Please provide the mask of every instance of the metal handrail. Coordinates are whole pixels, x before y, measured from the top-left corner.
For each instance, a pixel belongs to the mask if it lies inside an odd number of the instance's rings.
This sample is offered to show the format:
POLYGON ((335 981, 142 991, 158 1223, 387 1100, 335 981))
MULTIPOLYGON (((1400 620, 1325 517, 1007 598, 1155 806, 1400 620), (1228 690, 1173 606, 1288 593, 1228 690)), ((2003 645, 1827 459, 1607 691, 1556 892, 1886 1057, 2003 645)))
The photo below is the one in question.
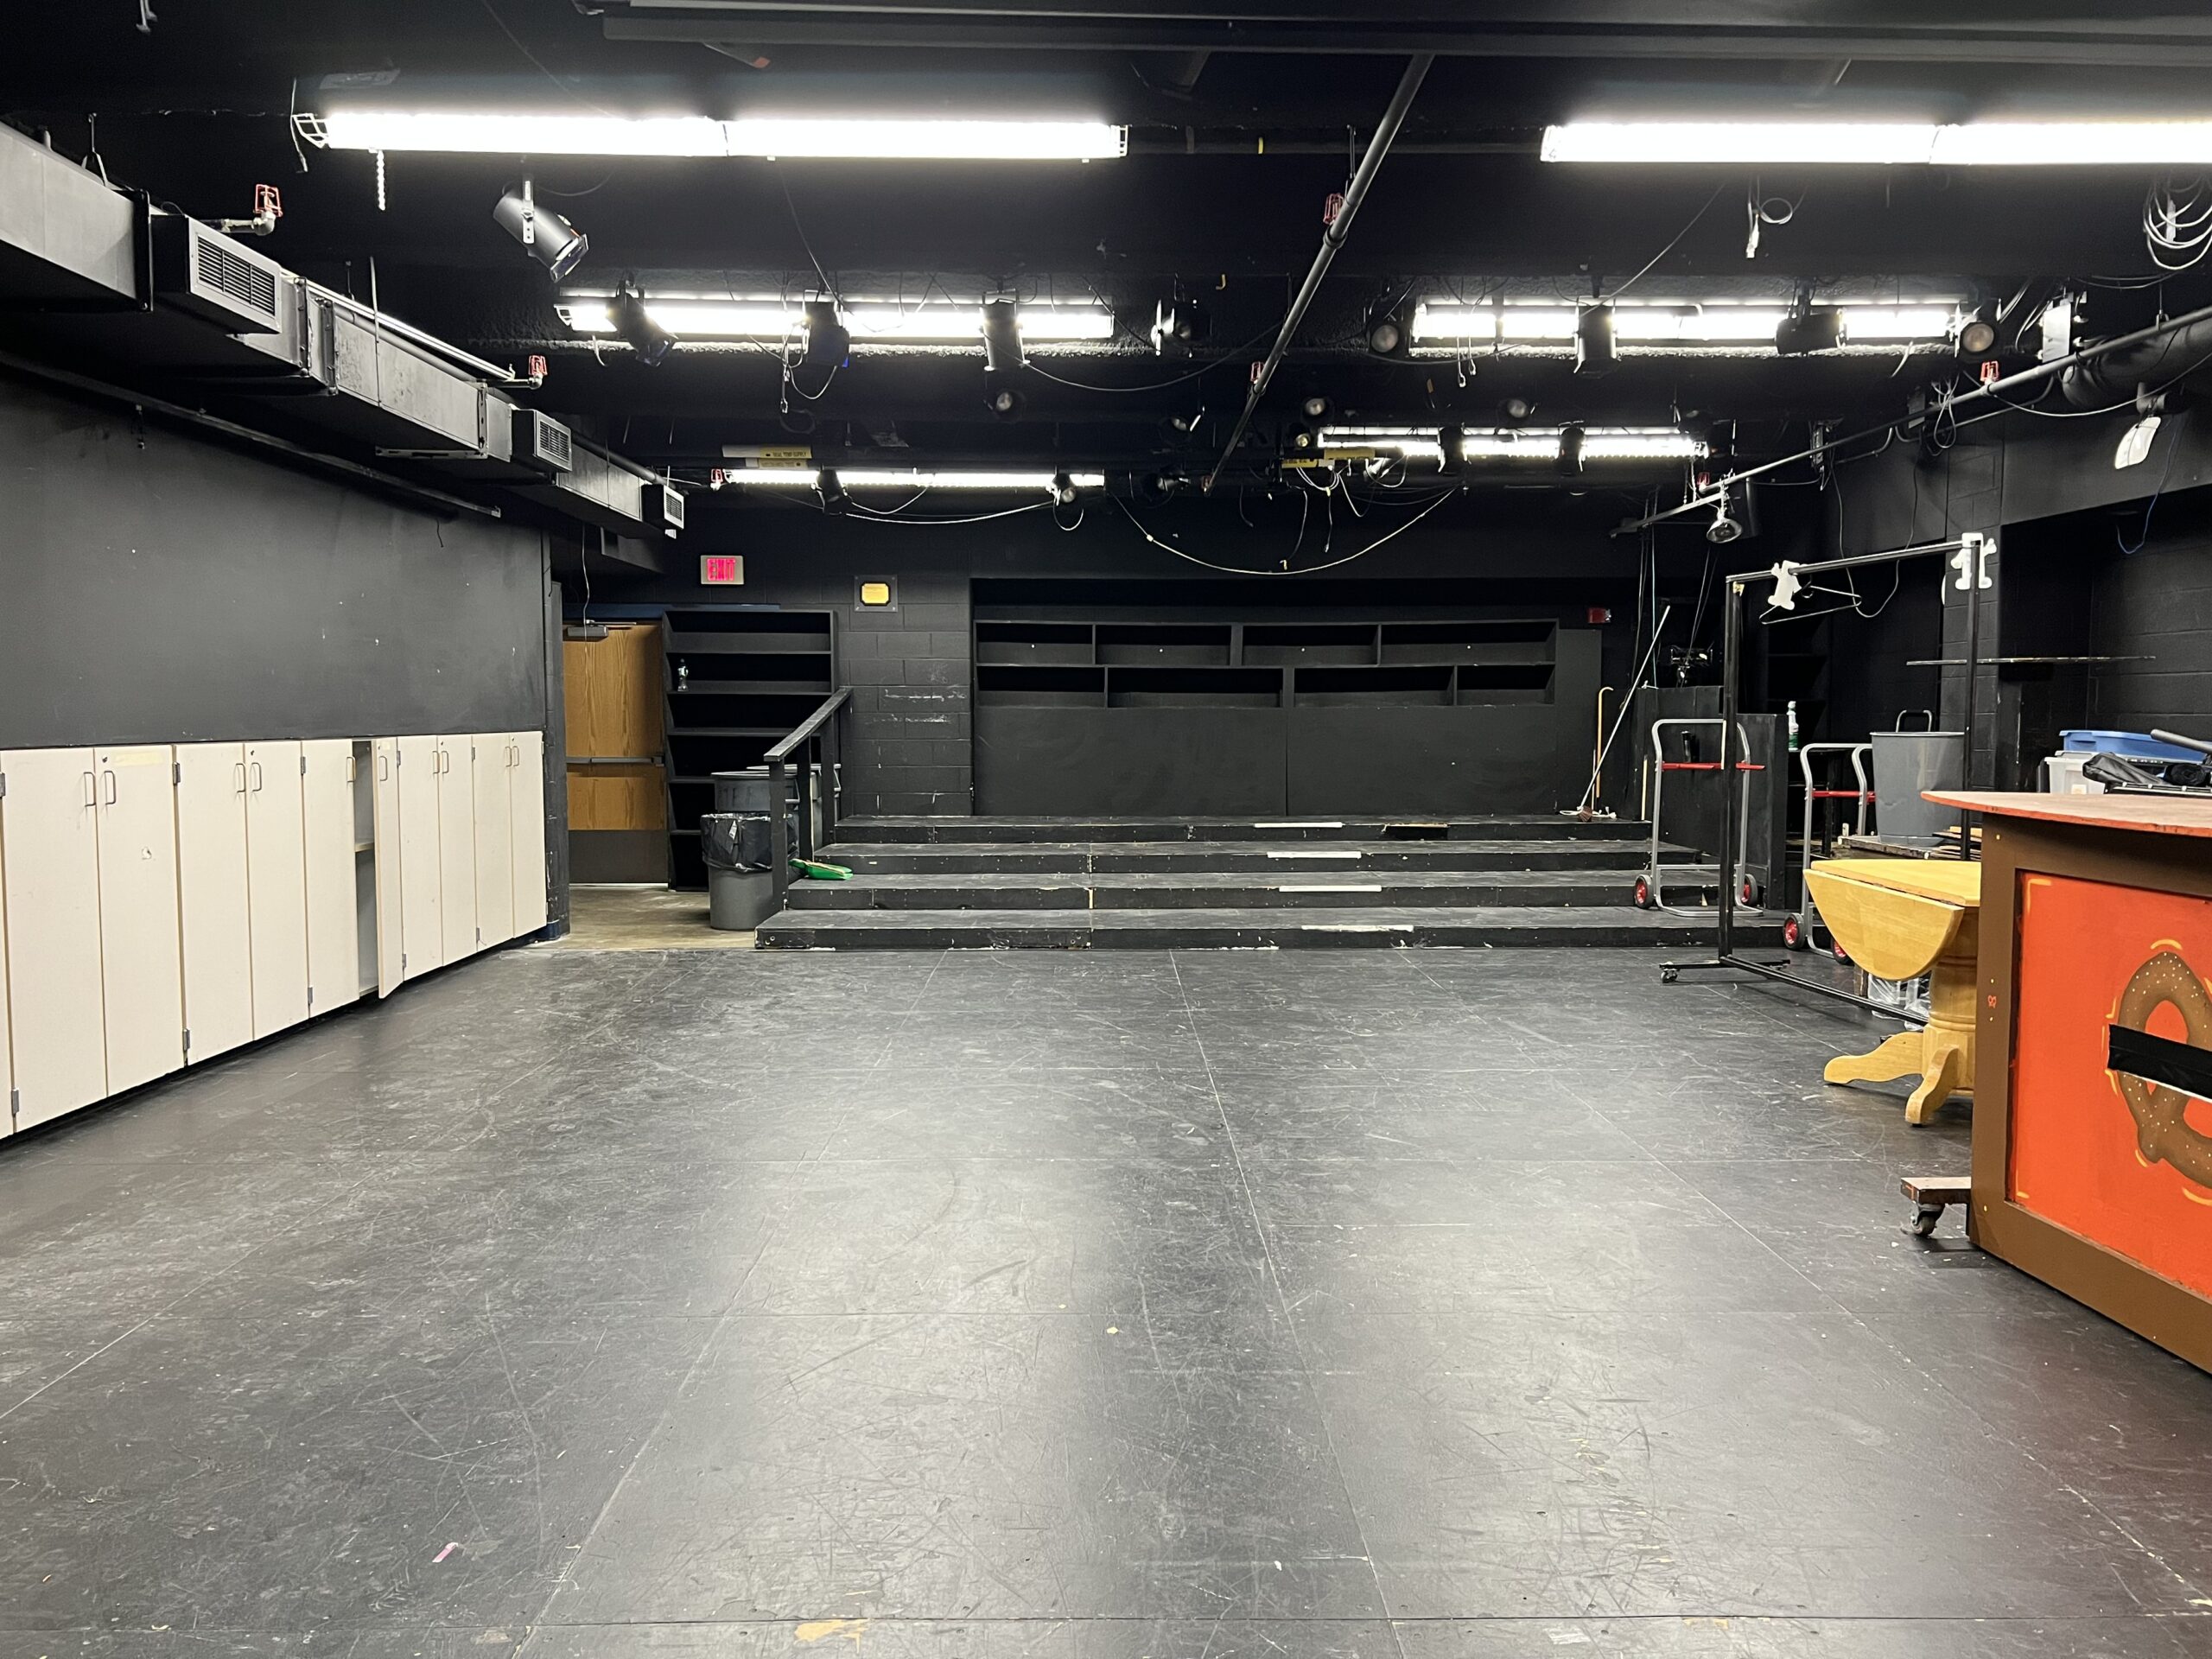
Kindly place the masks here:
POLYGON ((787 735, 764 753, 764 760, 772 762, 788 759, 794 749, 820 729, 824 723, 850 701, 850 688, 841 688, 826 699, 804 721, 787 735))
POLYGON ((785 804, 786 769, 796 755, 800 777, 798 856, 810 859, 817 849, 814 825, 812 779, 818 774, 823 781, 824 834, 834 842, 841 817, 840 735, 836 716, 850 703, 850 688, 838 688, 785 736, 763 753, 773 807, 770 814, 772 915, 786 907, 792 852, 785 804))

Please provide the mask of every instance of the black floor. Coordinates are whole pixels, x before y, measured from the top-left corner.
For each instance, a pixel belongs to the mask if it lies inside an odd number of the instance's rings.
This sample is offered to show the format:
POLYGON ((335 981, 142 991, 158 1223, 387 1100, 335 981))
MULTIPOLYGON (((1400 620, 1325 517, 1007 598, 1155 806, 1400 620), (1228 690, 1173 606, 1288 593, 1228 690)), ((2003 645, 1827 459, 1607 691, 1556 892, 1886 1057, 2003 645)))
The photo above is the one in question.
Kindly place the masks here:
POLYGON ((1822 1087, 1820 1062, 1868 1030, 1775 990, 1658 985, 1651 951, 805 955, 511 950, 0 1151, 0 1656, 862 1656, 944 1659, 1452 1659, 1529 1655, 2171 1659, 2212 1651, 2212 1380, 1976 1253, 1903 1238, 1897 1173, 1964 1167, 1964 1119, 1909 1130, 1895 1097, 1822 1087))

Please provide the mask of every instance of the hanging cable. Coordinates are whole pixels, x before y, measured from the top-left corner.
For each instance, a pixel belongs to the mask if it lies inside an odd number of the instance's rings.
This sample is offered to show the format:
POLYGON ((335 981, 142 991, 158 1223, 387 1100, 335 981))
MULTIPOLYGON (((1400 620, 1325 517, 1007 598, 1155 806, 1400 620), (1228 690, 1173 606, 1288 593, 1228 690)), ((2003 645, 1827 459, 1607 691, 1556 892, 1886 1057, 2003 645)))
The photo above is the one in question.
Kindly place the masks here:
POLYGON ((1113 499, 1141 537, 1161 550, 1217 572, 1241 575, 1266 576, 1303 575, 1340 567, 1366 556, 1420 523, 1459 492, 1453 491, 1437 499, 1397 526, 1353 553, 1319 564, 1294 569, 1261 569, 1217 563, 1173 546, 1147 530, 1127 505, 1117 497, 1113 499))
POLYGON ((2182 271, 2198 264, 2212 247, 2212 183, 2201 173, 2178 184, 2171 175, 2152 185, 2146 193, 2142 213, 2145 244, 2153 260, 2165 271, 2182 271))

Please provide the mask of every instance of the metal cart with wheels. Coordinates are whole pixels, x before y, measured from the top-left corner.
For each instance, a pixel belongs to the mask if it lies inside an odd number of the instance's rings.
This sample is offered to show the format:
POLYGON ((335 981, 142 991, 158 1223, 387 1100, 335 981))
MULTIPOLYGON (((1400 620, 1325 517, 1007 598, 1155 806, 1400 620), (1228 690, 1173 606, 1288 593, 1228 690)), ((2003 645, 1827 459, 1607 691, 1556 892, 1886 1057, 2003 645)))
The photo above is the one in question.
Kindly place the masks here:
MULTIPOLYGON (((1804 745, 1798 750, 1800 768, 1805 785, 1802 846, 1798 872, 1798 907, 1786 914, 1783 925, 1783 943, 1791 949, 1811 950, 1820 922, 1817 903, 1807 874, 1814 860, 1820 802, 1846 800, 1856 802, 1854 833, 1863 836, 1868 830, 1868 810, 1875 798, 1867 772, 1872 748, 1872 743, 1823 742, 1804 745), (1815 756, 1848 754, 1855 787, 1821 787, 1815 775, 1815 756)), ((1829 948, 1840 961, 1848 959, 1830 937, 1829 948)))
MULTIPOLYGON (((1634 882, 1633 898, 1637 906, 1682 916, 1713 915, 1715 906, 1683 906, 1667 903, 1667 891, 1688 887, 1717 893, 1723 878, 1719 864, 1698 859, 1684 862, 1668 862, 1662 833, 1665 779, 1670 772, 1720 773, 1722 762, 1691 757, 1685 740, 1683 759, 1668 760, 1664 735, 1669 728, 1726 728, 1719 717, 1682 717, 1656 720, 1651 726, 1651 750, 1655 768, 1650 795, 1650 836, 1645 868, 1634 882)), ((1738 865, 1737 874, 1742 886, 1737 901, 1744 907, 1757 909, 1762 905, 1766 881, 1748 865, 1738 865)), ((1738 822, 1735 843, 1739 849, 1749 845, 1752 791, 1730 791, 1738 797, 1738 822)), ((1750 753, 1749 733, 1740 721, 1735 728, 1738 753, 1750 753)), ((1764 772, 1765 765, 1745 759, 1736 761, 1738 772, 1764 772)))

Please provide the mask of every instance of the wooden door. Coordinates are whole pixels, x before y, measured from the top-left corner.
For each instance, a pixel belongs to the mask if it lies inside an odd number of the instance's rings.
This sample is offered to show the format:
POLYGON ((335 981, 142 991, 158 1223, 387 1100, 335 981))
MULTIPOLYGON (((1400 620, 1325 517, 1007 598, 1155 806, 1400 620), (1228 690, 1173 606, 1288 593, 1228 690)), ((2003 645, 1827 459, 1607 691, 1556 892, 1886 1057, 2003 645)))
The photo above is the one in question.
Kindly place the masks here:
POLYGON ((8 969, 16 1129, 27 1128, 98 1100, 107 1092, 99 912, 96 754, 88 748, 14 751, 0 754, 0 845, 4 843, 8 969))
POLYGON ((474 952, 480 941, 476 913, 473 745, 471 738, 462 735, 436 738, 441 893, 444 961, 453 962, 474 952))
POLYGON ((112 747, 98 752, 98 840, 105 1039, 108 1093, 119 1093, 181 1068, 185 1062, 174 759, 169 746, 112 747))
POLYGON ((248 744, 247 839, 250 929, 255 1037, 261 1038, 303 1021, 308 1015, 308 977, 301 742, 290 741, 248 744))
POLYGON ((544 734, 532 730, 512 734, 510 785, 511 838, 513 882, 514 931, 517 936, 535 933, 545 926, 549 918, 544 779, 544 734))
POLYGON ((246 799, 249 775, 242 743, 180 745, 175 750, 177 775, 175 796, 181 950, 188 1060, 197 1064, 252 1039, 253 1022, 246 841, 246 799))
POLYGON ((438 739, 425 736, 397 739, 397 769, 399 785, 400 833, 400 870, 403 887, 402 977, 416 977, 444 963, 438 801, 440 752, 438 739))
POLYGON ((504 943, 514 936, 512 836, 511 792, 513 749, 510 734, 479 734, 471 740, 474 754, 473 780, 474 876, 479 944, 486 947, 504 943))
POLYGON ((404 980, 404 887, 402 868, 403 846, 402 802, 399 770, 400 739, 378 738, 372 747, 374 911, 377 983, 379 997, 389 995, 404 980))
POLYGON ((355 875, 354 753, 352 739, 309 741, 302 745, 304 768, 302 777, 304 867, 310 1014, 320 1015, 358 999, 360 990, 360 930, 355 875))

